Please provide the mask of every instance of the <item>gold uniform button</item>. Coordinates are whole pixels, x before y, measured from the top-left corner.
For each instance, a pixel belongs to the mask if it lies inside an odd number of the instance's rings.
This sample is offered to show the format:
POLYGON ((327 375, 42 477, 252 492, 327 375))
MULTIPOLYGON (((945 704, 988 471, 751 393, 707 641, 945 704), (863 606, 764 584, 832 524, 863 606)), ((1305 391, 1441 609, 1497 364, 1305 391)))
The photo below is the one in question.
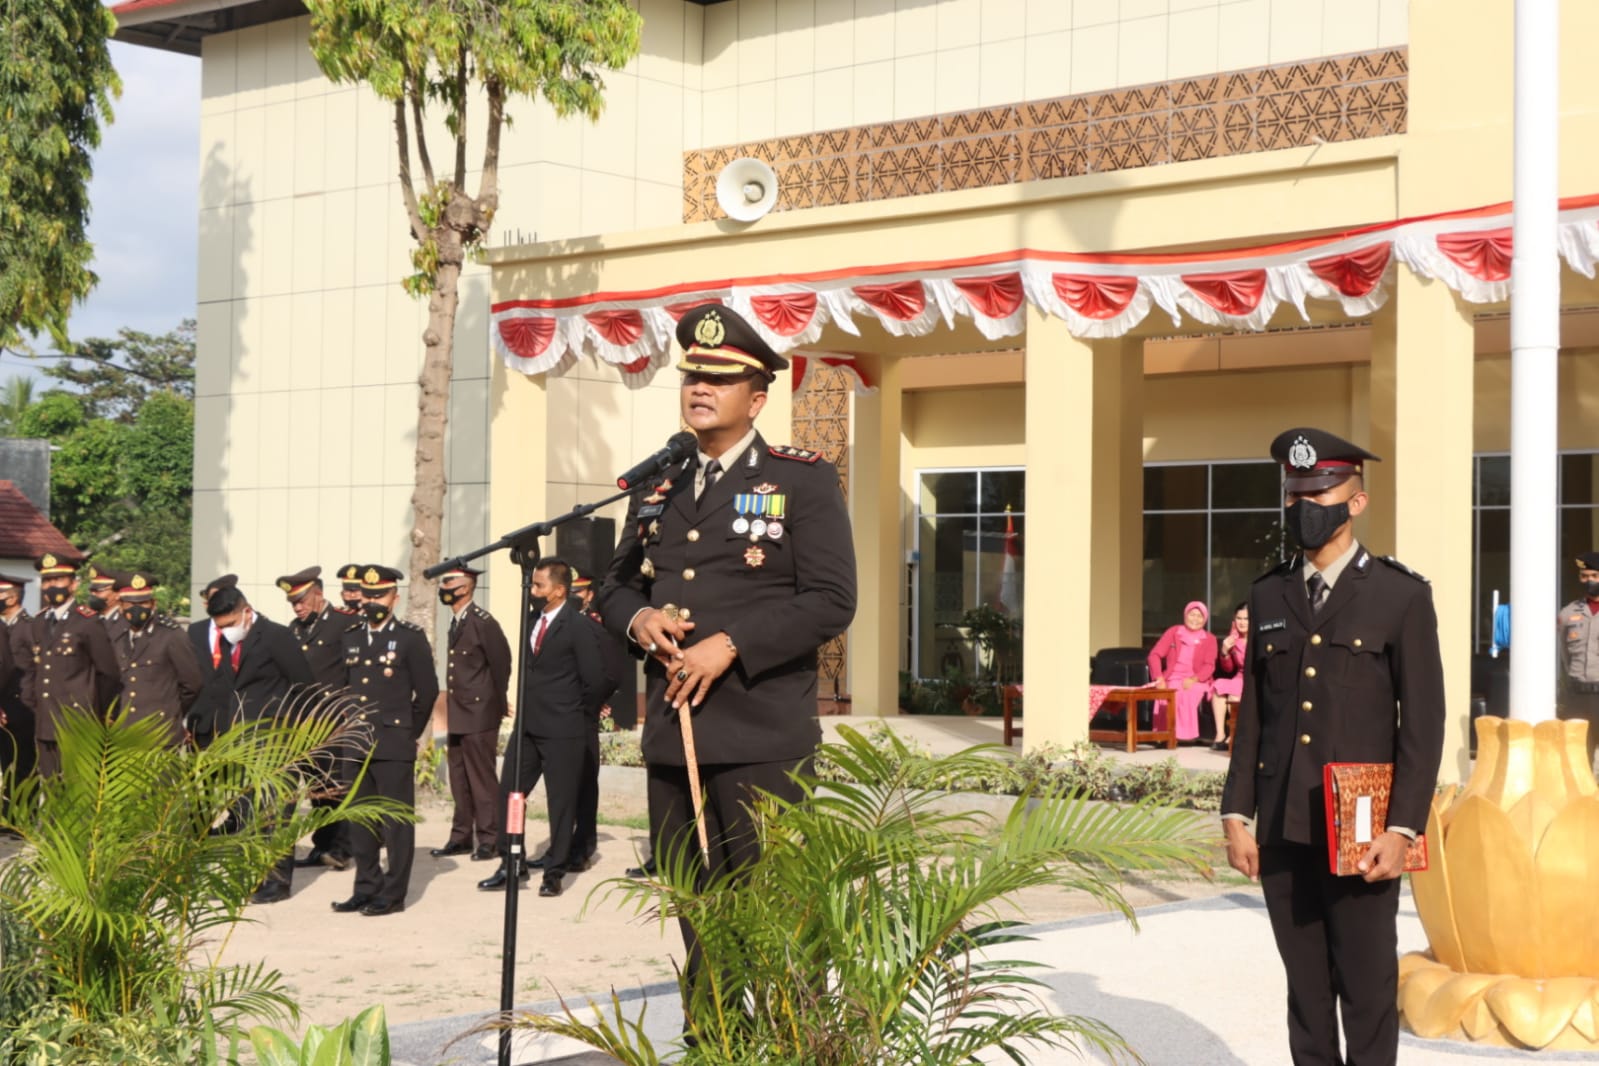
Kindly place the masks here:
POLYGON ((370 684, 370 678, 364 677, 362 679, 362 684, 370 684))
POLYGON ((1307 700, 1301 703, 1302 711, 1309 712, 1313 710, 1313 703, 1307 700))
POLYGON ((1355 638, 1353 641, 1353 646, 1358 648, 1363 646, 1363 641, 1359 638, 1355 638))
POLYGON ((1311 644, 1318 646, 1322 643, 1322 637, 1318 634, 1311 637, 1311 644))
POLYGON ((1274 651, 1274 645, 1269 643, 1266 646, 1266 650, 1269 654, 1274 651))
POLYGON ((1257 763, 1257 769, 1263 770, 1265 767, 1265 762, 1261 761, 1257 763))
POLYGON ((1312 739, 1310 734, 1302 734, 1299 738, 1301 745, 1309 745, 1312 739))
POLYGON ((691 542, 697 542, 700 538, 700 532, 697 530, 690 530, 687 534, 687 540, 691 542))
POLYGON ((302 651, 308 651, 310 646, 309 644, 302 644, 302 651))
POLYGON ((695 570, 692 568, 686 568, 683 572, 683 577, 685 581, 692 581, 695 577, 695 570))
POLYGON ((1305 669, 1304 674, 1307 678, 1312 678, 1316 677, 1317 672, 1315 667, 1312 666, 1305 669))

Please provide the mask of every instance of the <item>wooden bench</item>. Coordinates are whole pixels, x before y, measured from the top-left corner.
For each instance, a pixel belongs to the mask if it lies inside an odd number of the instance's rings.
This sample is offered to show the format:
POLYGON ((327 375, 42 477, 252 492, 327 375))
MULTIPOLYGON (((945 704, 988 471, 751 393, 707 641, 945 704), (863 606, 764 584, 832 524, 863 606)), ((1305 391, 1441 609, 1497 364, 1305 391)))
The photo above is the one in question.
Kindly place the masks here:
POLYGON ((1159 743, 1164 741, 1166 747, 1173 750, 1178 746, 1175 731, 1175 691, 1168 688, 1122 688, 1113 690, 1105 696, 1100 709, 1119 704, 1124 709, 1126 717, 1125 735, 1122 730, 1090 730, 1089 739, 1094 742, 1109 742, 1118 743, 1125 739, 1127 753, 1134 753, 1140 743, 1159 743), (1162 700, 1167 702, 1165 729, 1154 728, 1153 715, 1151 730, 1139 730, 1137 719, 1137 709, 1139 704, 1162 700))

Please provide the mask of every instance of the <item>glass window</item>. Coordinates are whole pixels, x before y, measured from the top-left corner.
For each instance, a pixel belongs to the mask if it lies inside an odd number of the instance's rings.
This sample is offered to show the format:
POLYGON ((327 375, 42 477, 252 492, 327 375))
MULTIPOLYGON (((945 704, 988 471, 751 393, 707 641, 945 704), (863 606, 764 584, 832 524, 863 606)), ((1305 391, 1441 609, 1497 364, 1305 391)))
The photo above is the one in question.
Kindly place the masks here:
POLYGON ((1181 620, 1184 604, 1197 599, 1205 599, 1208 562, 1206 534, 1207 516, 1203 513, 1145 514, 1144 521, 1143 613, 1143 630, 1146 644, 1155 639, 1167 628, 1181 620))
MULTIPOLYGON (((1561 504, 1567 506, 1599 504, 1599 456, 1592 453, 1571 453, 1560 457, 1561 504)), ((1593 550, 1591 546, 1582 550, 1593 550)))
POLYGON ((977 512, 977 475, 975 471, 943 472, 923 475, 920 510, 925 514, 968 514, 977 512))
POLYGON ((1146 466, 1144 472, 1144 507, 1145 511, 1203 510, 1207 507, 1208 487, 1208 466, 1201 464, 1146 466))
POLYGON ((1255 509, 1274 510, 1281 505, 1282 481, 1279 469, 1275 462, 1258 463, 1236 463, 1218 464, 1211 467, 1212 486, 1211 507, 1218 510, 1255 509))
POLYGON ((1483 456, 1478 459, 1477 500, 1479 506, 1508 506, 1510 502, 1510 465, 1508 456, 1483 456))

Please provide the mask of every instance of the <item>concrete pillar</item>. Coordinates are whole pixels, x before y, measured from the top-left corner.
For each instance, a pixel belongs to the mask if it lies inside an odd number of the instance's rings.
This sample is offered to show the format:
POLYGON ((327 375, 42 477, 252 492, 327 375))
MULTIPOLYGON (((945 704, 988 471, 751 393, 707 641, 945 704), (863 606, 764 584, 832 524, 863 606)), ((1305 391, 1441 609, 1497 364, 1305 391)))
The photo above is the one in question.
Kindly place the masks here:
POLYGON ((1097 647, 1137 643, 1140 628, 1142 544, 1142 344, 1123 341, 1085 341, 1072 337, 1064 323, 1029 309, 1026 339, 1026 396, 1027 536, 1024 584, 1024 682, 1026 689, 1025 744, 1069 744, 1086 736, 1089 659, 1097 647))
POLYGON ((1432 580, 1446 684, 1445 755, 1439 776, 1444 783, 1462 781, 1469 775, 1469 737, 1472 543, 1472 484, 1474 359, 1475 349, 1473 319, 1445 286, 1399 270, 1390 302, 1374 319, 1371 370, 1371 450, 1385 461, 1368 467, 1367 485, 1373 501, 1360 539, 1375 553, 1392 555, 1432 580))
MULTIPOLYGON (((493 371, 490 408, 489 533, 496 538, 521 526, 548 517, 548 454, 553 442, 548 440, 549 419, 546 379, 510 371, 496 359, 493 371)), ((512 645, 512 701, 516 698, 515 685, 519 655, 521 570, 503 550, 486 559, 489 590, 487 608, 500 621, 512 645)), ((553 554, 553 543, 546 540, 543 550, 553 554)))
POLYGON ((878 386, 875 392, 855 398, 851 438, 849 502, 858 573, 857 613, 849 635, 849 686, 852 715, 897 715, 899 652, 902 636, 900 594, 904 572, 904 547, 902 536, 904 503, 899 481, 903 407, 899 361, 891 357, 861 361, 878 386))

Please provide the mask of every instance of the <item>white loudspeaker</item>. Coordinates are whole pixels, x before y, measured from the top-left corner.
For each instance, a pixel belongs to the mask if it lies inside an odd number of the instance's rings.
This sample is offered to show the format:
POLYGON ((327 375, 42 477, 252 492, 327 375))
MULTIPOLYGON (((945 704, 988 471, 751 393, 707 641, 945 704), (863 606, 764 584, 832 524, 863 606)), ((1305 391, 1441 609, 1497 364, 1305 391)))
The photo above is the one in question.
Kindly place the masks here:
POLYGON ((748 222, 761 218, 775 206, 778 195, 778 181, 774 170, 766 163, 758 159, 746 157, 734 160, 725 167, 717 179, 716 193, 719 204, 728 217, 737 221, 748 222))

